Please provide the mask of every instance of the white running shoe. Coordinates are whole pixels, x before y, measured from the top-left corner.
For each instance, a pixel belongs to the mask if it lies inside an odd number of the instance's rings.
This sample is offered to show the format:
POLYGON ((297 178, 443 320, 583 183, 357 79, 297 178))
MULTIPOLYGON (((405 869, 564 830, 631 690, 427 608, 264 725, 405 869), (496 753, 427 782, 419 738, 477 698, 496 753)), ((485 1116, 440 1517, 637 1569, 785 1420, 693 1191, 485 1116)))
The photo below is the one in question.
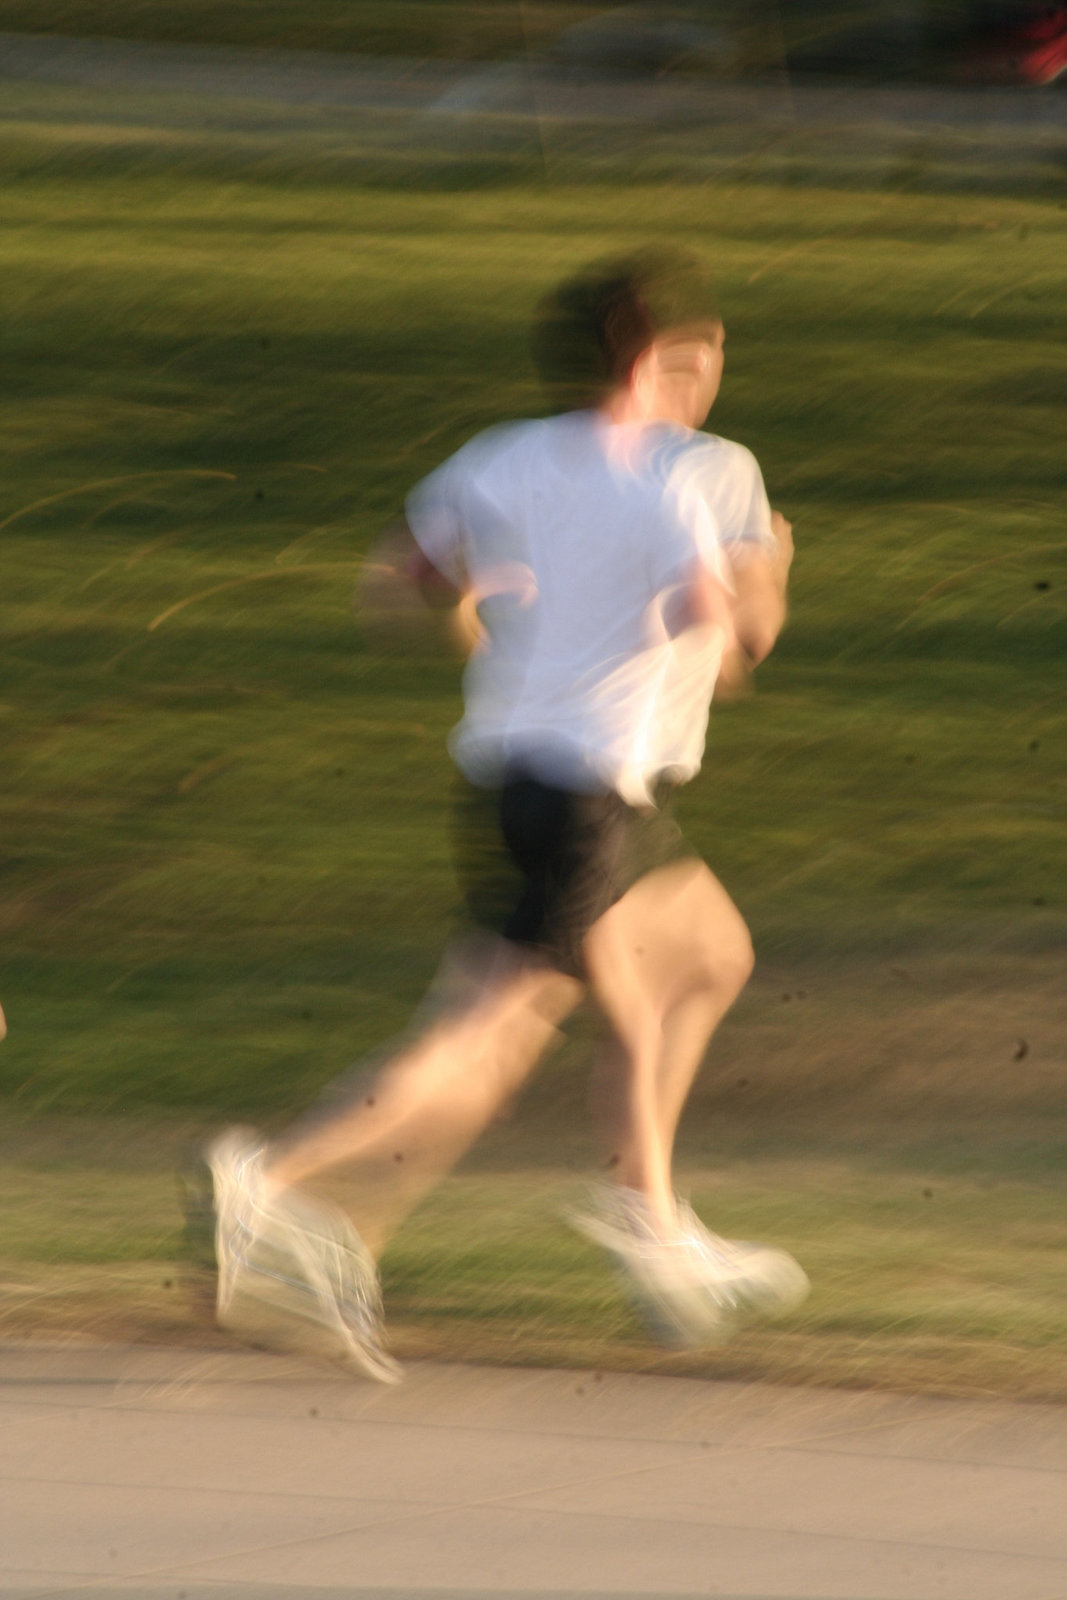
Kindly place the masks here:
POLYGON ((380 1289, 375 1262, 345 1215, 335 1208, 295 1191, 271 1192, 263 1174, 264 1145, 247 1129, 231 1129, 214 1141, 205 1153, 212 1177, 216 1220, 215 1251, 218 1272, 217 1313, 219 1324, 240 1333, 245 1323, 241 1301, 248 1296, 286 1317, 297 1317, 326 1330, 348 1361, 363 1374, 385 1384, 401 1381, 402 1369, 385 1350, 380 1289))
POLYGON ((776 1316, 799 1305, 811 1288, 805 1272, 793 1258, 778 1248, 719 1238, 706 1229, 686 1202, 676 1201, 676 1226, 667 1237, 656 1224, 643 1194, 617 1185, 601 1184, 592 1189, 590 1211, 570 1214, 572 1225, 611 1254, 651 1336, 658 1342, 674 1348, 696 1348, 725 1342, 747 1316, 776 1316))
POLYGON ((726 1240, 710 1232, 698 1218, 690 1205, 676 1197, 676 1213, 679 1229, 688 1246, 707 1267, 709 1292, 715 1292, 730 1313, 743 1316, 749 1313, 764 1317, 774 1317, 796 1309, 808 1296, 811 1285, 806 1273, 793 1257, 780 1248, 751 1242, 726 1240))

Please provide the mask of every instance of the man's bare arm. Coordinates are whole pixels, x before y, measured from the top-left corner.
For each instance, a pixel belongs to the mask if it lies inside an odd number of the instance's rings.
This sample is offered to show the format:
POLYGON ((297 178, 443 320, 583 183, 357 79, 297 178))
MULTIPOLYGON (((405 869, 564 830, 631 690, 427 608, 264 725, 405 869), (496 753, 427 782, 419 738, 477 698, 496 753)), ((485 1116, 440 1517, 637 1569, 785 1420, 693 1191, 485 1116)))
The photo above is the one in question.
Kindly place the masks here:
POLYGON ((461 589, 430 562, 402 517, 387 528, 366 556, 356 588, 355 607, 360 624, 383 646, 406 645, 431 641, 439 631, 428 625, 427 610, 441 615, 450 645, 468 655, 481 635, 470 591, 461 589))
POLYGON ((737 642, 752 666, 758 665, 772 650, 786 619, 788 579, 794 551, 791 525, 779 511, 771 515, 771 526, 777 546, 773 553, 757 550, 735 562, 733 569, 734 593, 731 610, 737 642))
POLYGON ((736 698, 748 692, 752 670, 771 652, 787 615, 786 595, 793 548, 791 524, 779 512, 772 512, 771 525, 777 547, 772 553, 762 549, 749 551, 733 563, 731 573, 732 591, 728 591, 711 572, 703 571, 691 589, 688 603, 690 616, 693 622, 716 623, 724 628, 726 642, 715 693, 718 699, 736 698))
POLYGON ((792 527, 780 513, 772 512, 772 526, 777 548, 772 554, 762 549, 749 551, 731 564, 731 591, 709 569, 701 567, 694 576, 671 620, 675 629, 696 624, 719 624, 728 634, 728 648, 740 648, 751 667, 763 660, 770 652, 785 621, 788 575, 793 556, 792 527))

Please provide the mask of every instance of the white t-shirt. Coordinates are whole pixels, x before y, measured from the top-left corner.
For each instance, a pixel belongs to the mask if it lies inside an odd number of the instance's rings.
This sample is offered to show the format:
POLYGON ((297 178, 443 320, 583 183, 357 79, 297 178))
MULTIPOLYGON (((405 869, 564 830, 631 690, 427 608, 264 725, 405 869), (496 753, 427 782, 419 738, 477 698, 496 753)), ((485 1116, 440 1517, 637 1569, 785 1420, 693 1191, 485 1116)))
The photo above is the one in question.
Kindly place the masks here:
POLYGON ((414 489, 406 506, 408 525, 429 562, 460 587, 472 586, 485 636, 468 664, 464 682, 465 714, 449 740, 453 759, 472 783, 492 787, 515 769, 576 792, 612 788, 631 804, 648 804, 656 780, 667 773, 678 783, 694 776, 702 759, 708 710, 726 635, 718 626, 690 627, 672 639, 665 615, 673 592, 687 585, 700 562, 729 589, 731 564, 741 547, 775 549, 766 494, 756 459, 741 445, 669 424, 613 425, 598 412, 579 412, 505 425, 479 434, 414 489))

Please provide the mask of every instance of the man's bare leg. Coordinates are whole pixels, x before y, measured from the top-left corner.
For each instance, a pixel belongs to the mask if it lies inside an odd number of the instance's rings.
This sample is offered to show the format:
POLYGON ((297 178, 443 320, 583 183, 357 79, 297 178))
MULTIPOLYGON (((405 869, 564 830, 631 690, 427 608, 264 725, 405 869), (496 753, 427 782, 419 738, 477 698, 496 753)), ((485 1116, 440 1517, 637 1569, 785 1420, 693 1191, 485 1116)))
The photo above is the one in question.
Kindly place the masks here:
POLYGON ((746 981, 753 961, 747 930, 724 890, 702 864, 688 863, 648 875, 604 917, 589 936, 588 963, 593 988, 617 1037, 613 1055, 603 1064, 615 1067, 613 1109, 607 1123, 614 1135, 616 1189, 595 1199, 593 1211, 574 1218, 582 1233, 606 1248, 625 1275, 640 1312, 654 1338, 671 1345, 697 1346, 729 1337, 739 1318, 776 1315, 798 1306, 809 1290, 806 1274, 787 1253, 775 1247, 725 1240, 709 1232, 689 1208, 675 1199, 671 1172, 674 1137, 682 1107, 712 1032, 746 981))
POLYGON ((293 1327, 324 1329, 332 1350, 365 1375, 382 1382, 396 1382, 401 1372, 384 1343, 380 1288, 374 1258, 406 1210, 448 1170, 522 1081, 555 1033, 557 1023, 580 999, 583 986, 500 940, 489 964, 451 971, 444 1010, 386 1059, 372 1084, 349 1100, 301 1121, 274 1149, 261 1147, 236 1128, 220 1136, 209 1149, 217 1280, 216 1313, 223 1327, 262 1339, 262 1315, 281 1317, 287 1341, 293 1327), (344 1212, 302 1192, 302 1182, 342 1163, 366 1163, 356 1233, 344 1212))
POLYGON ((389 1212, 389 1226, 451 1168, 520 1086, 557 1033, 557 1025, 581 998, 582 985, 499 940, 489 960, 459 961, 448 975, 442 1011, 385 1061, 374 1078, 347 1103, 305 1118, 268 1153, 264 1169, 266 1181, 274 1191, 300 1184, 332 1168, 347 1164, 372 1164, 379 1175, 380 1194, 367 1194, 369 1217, 358 1219, 375 1238, 381 1235, 383 1210, 389 1212))
POLYGON ((588 937, 587 958, 593 991, 616 1037, 602 1052, 595 1085, 598 1116, 615 1180, 644 1195, 659 1226, 670 1229, 674 1206, 671 1166, 675 1136, 681 1112, 714 1030, 743 987, 752 969, 752 949, 746 926, 721 885, 701 862, 681 862, 645 877, 604 916, 588 937))

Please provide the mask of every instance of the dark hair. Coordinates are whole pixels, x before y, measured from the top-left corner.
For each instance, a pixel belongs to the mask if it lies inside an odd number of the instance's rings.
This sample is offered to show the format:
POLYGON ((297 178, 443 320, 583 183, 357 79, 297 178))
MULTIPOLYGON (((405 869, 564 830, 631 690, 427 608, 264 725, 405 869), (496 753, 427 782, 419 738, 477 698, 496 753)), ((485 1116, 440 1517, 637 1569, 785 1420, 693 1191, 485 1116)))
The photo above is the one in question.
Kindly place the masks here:
POLYGON ((597 405, 627 380, 637 358, 667 331, 703 328, 718 322, 719 317, 709 273, 699 258, 685 251, 648 247, 625 257, 597 261, 557 287, 539 304, 532 335, 532 348, 539 374, 560 410, 597 405))

